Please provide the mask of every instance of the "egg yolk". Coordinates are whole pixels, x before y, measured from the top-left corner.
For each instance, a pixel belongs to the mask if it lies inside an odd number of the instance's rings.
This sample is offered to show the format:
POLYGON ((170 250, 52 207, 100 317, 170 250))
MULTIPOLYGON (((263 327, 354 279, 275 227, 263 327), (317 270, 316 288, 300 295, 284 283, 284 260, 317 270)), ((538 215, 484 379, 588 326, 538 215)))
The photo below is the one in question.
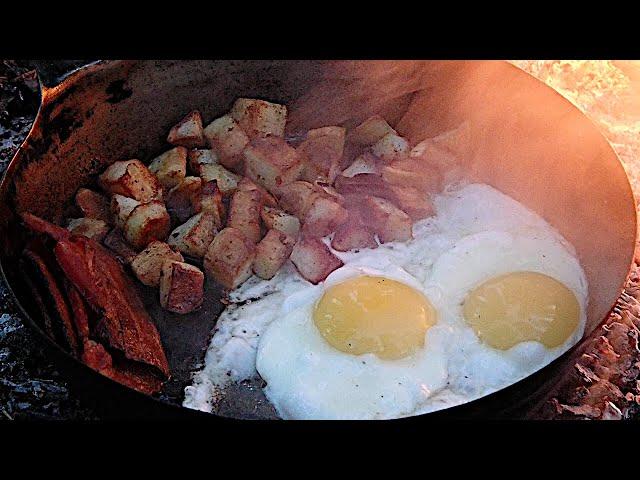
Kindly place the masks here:
POLYGON ((424 346, 425 333, 436 321, 435 310, 425 296, 407 285, 387 278, 368 276, 360 276, 332 286, 326 290, 316 306, 313 315, 314 323, 326 341, 339 351, 354 355, 373 353, 383 359, 398 359, 410 355, 418 349, 424 346))
POLYGON ((573 292, 562 283, 546 275, 533 272, 515 272, 496 277, 487 281, 473 290, 466 299, 463 307, 464 319, 474 330, 480 339, 492 347, 503 350, 509 349, 518 343, 528 341, 537 341, 550 348, 563 344, 575 330, 579 322, 580 306, 573 292))

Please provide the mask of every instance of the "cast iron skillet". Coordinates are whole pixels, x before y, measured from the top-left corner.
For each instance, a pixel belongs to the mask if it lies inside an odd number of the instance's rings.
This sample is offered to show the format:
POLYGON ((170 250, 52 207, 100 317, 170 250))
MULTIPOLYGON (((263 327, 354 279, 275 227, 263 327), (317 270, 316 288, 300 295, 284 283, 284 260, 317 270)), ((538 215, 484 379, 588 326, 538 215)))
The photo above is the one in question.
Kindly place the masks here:
MULTIPOLYGON (((80 186, 94 186, 95 176, 115 160, 133 158, 148 160, 166 148, 166 132, 188 111, 199 108, 206 123, 226 112, 237 97, 257 97, 289 105, 288 134, 334 123, 350 127, 376 113, 383 115, 396 129, 414 143, 464 124, 456 141, 463 167, 472 179, 491 184, 543 216, 575 246, 590 283, 587 334, 605 318, 621 292, 632 261, 636 235, 635 205, 629 182, 613 150, 588 119, 556 92, 505 62, 340 61, 113 61, 92 63, 57 82, 42 84, 42 104, 30 133, 8 167, 0 188, 0 267, 26 321, 45 339, 85 396, 92 399, 106 414, 121 417, 172 417, 202 419, 241 418, 276 418, 257 384, 234 388, 216 417, 180 407, 184 387, 189 384, 191 372, 201 363, 216 319, 223 308, 218 287, 209 281, 205 305, 195 313, 183 317, 160 310, 155 290, 140 287, 145 302, 158 327, 173 375, 157 399, 128 389, 100 375, 71 357, 42 331, 42 318, 18 273, 17 260, 28 235, 17 220, 16 212, 28 211, 58 223, 73 210, 73 195, 80 186)), ((521 417, 534 410, 571 371, 571 362, 580 352, 579 346, 524 380, 481 399, 420 418, 521 417)))

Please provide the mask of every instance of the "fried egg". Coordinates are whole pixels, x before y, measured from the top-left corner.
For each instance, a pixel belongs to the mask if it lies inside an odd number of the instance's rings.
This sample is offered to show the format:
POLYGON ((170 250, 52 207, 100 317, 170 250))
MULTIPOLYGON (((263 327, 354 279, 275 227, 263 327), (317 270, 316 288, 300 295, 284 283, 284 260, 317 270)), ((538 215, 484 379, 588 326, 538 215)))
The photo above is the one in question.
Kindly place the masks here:
POLYGON ((437 215, 414 224, 412 241, 381 244, 378 248, 335 253, 345 264, 317 286, 303 280, 289 263, 270 281, 252 278, 231 294, 231 303, 219 319, 203 366, 185 392, 184 406, 212 412, 228 384, 259 378, 265 383, 264 394, 282 418, 363 419, 395 418, 429 412, 463 403, 505 387, 538 370, 578 342, 584 332, 588 288, 586 278, 573 249, 551 225, 519 203, 486 184, 454 185, 433 199, 437 215))

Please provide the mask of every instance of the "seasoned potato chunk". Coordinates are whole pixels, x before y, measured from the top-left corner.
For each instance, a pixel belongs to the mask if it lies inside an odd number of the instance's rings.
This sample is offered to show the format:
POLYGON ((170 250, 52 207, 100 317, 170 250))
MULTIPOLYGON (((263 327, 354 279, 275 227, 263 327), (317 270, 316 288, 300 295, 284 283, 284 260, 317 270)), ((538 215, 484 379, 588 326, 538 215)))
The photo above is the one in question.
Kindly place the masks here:
POLYGON ((143 248, 154 240, 165 240, 170 230, 170 218, 163 202, 159 201, 152 201, 152 202, 141 204, 134 208, 128 217, 124 227, 124 232, 125 238, 134 248, 139 249, 143 248))
POLYGON ((165 262, 174 260, 181 262, 184 260, 180 252, 174 251, 167 243, 159 241, 154 241, 148 244, 132 261, 131 266, 132 270, 140 282, 148 286, 156 287, 159 285, 162 267, 165 262))
POLYGON ((347 219, 347 211, 334 200, 321 196, 317 196, 304 215, 302 231, 306 236, 313 237, 322 237, 335 231, 337 227, 347 219))
POLYGON ((265 279, 270 279, 274 277, 277 272, 289 257, 295 243, 295 239, 283 232, 276 230, 269 230, 263 239, 257 244, 255 258, 253 264, 253 271, 259 277, 265 279))
POLYGON ((263 206, 261 213, 261 217, 264 224, 267 228, 277 230, 285 233, 296 239, 300 231, 300 222, 297 217, 290 215, 279 209, 267 206, 263 206))
POLYGON ((276 198, 263 187, 255 183, 247 177, 243 177, 241 181, 238 184, 238 189, 247 191, 251 190, 255 190, 259 192, 261 196, 261 200, 263 205, 275 207, 277 206, 277 202, 276 198))
POLYGON ((310 282, 316 284, 325 279, 330 273, 343 265, 342 261, 336 257, 322 241, 316 238, 303 238, 297 242, 292 251, 290 258, 301 276, 310 282))
POLYGON ((162 187, 157 177, 139 160, 134 159, 125 161, 116 161, 105 170, 98 178, 99 185, 107 192, 111 194, 118 194, 132 198, 144 203, 148 202, 152 200, 162 198, 162 187))
POLYGON ((231 195, 237 188, 238 184, 241 179, 241 176, 234 174, 221 165, 213 164, 206 164, 200 166, 200 175, 204 182, 216 181, 219 188, 223 195, 231 195))
POLYGON ((415 221, 435 215, 435 210, 431 201, 423 191, 411 187, 396 185, 391 185, 390 189, 392 193, 389 199, 394 204, 403 211, 408 214, 411 219, 415 221))
POLYGON ((338 227, 332 239, 331 244, 332 248, 338 251, 346 251, 364 248, 377 248, 378 245, 375 239, 375 234, 366 226, 362 222, 358 214, 350 210, 347 220, 338 227))
POLYGON ((287 110, 286 106, 257 99, 239 98, 235 102, 230 112, 231 117, 235 120, 250 139, 258 137, 273 136, 283 137, 284 133, 287 114, 287 110))
POLYGON ((388 200, 378 197, 368 196, 364 196, 360 205, 360 214, 365 224, 378 235, 380 242, 384 243, 396 241, 406 241, 412 238, 412 223, 410 217, 388 200))
POLYGON ((121 229, 125 228, 126 221, 131 213, 141 202, 122 195, 116 194, 111 197, 111 203, 110 207, 116 226, 121 229))
POLYGON ((122 231, 118 228, 113 228, 106 236, 103 240, 103 244, 116 255, 116 258, 123 264, 127 265, 131 263, 137 254, 125 240, 122 231))
POLYGON ((106 237, 110 229, 109 225, 105 222, 101 220, 84 217, 83 218, 71 219, 68 224, 67 229, 73 233, 73 234, 80 235, 93 239, 100 242, 106 237))
POLYGON ((343 155, 345 140, 345 128, 336 126, 331 126, 310 130, 307 134, 306 138, 300 145, 297 150, 302 153, 305 159, 305 167, 302 178, 307 181, 312 182, 319 180, 326 182, 332 183, 340 169, 340 161, 343 155))
POLYGON ((406 139, 395 134, 389 133, 375 143, 372 147, 372 153, 379 157, 383 162, 388 163, 404 158, 408 157, 410 150, 410 146, 406 139))
POLYGON ((204 133, 209 145, 217 153, 220 163, 226 167, 238 171, 243 161, 242 152, 249 142, 249 137, 229 114, 212 121, 206 128, 204 133))
POLYGON ((256 190, 237 190, 233 195, 230 205, 227 226, 235 228, 241 231, 251 240, 255 243, 259 242, 262 237, 260 223, 261 197, 260 192, 256 190))
POLYGON ((201 165, 206 164, 218 164, 219 160, 218 156, 213 149, 193 149, 188 152, 188 163, 190 171, 194 174, 200 176, 200 170, 201 165))
POLYGON ((342 171, 341 175, 345 177, 353 177, 358 174, 380 174, 380 170, 382 162, 378 157, 369 152, 365 152, 357 157, 348 168, 342 171))
POLYGON ((374 115, 366 120, 349 132, 349 141, 361 145, 373 145, 388 134, 396 134, 397 132, 387 123, 385 119, 378 115, 374 115))
POLYGON ((177 124, 171 128, 167 138, 168 143, 178 146, 182 146, 188 148, 192 148, 203 147, 205 142, 203 131, 202 117, 199 111, 195 110, 188 114, 177 124))
POLYGON ((381 169, 382 178, 387 182, 392 184, 416 188, 426 193, 435 193, 440 191, 441 187, 442 178, 439 170, 431 166, 412 158, 404 158, 406 159, 397 160, 388 165, 383 166, 381 169))
POLYGON ((280 137, 255 138, 245 149, 243 153, 245 164, 245 174, 252 180, 277 195, 281 187, 299 179, 304 169, 304 163, 300 154, 280 137))
POLYGON ((203 184, 198 203, 197 202, 195 207, 197 212, 207 212, 213 215, 215 225, 218 230, 226 223, 226 209, 223 201, 223 197, 222 193, 218 187, 216 180, 203 184))
POLYGON ((85 217, 101 220, 108 224, 112 224, 113 220, 110 209, 110 203, 108 198, 101 194, 86 188, 80 188, 76 194, 75 201, 85 217))
POLYGON ((175 228, 171 233, 167 241, 168 244, 175 247, 184 254, 198 258, 202 258, 206 252, 207 248, 217 233, 216 220, 214 216, 208 212, 202 212, 193 216, 183 224, 175 228))
POLYGON ((282 187, 280 193, 279 204, 282 209, 291 214, 299 218, 303 219, 307 211, 318 196, 322 196, 317 187, 310 183, 305 181, 296 181, 282 187))
POLYGON ((255 256, 255 244, 240 231, 232 227, 227 227, 218 234, 211 243, 208 248, 204 260, 204 265, 206 273, 225 288, 232 289, 236 288, 250 277, 252 273, 252 266, 255 256))
POLYGON ((149 170, 156 175, 165 190, 167 190, 177 185, 184 180, 186 173, 187 149, 179 146, 165 152, 154 159, 149 165, 149 170))
POLYGON ((180 223, 185 221, 193 215, 197 211, 201 199, 202 181, 201 177, 186 177, 183 181, 174 187, 167 193, 165 202, 168 211, 171 217, 180 223))
POLYGON ((193 311, 202 305, 204 294, 204 275, 202 271, 196 267, 187 263, 176 261, 168 261, 163 264, 160 282, 160 291, 159 289, 161 307, 168 311, 180 314, 186 314, 193 311))

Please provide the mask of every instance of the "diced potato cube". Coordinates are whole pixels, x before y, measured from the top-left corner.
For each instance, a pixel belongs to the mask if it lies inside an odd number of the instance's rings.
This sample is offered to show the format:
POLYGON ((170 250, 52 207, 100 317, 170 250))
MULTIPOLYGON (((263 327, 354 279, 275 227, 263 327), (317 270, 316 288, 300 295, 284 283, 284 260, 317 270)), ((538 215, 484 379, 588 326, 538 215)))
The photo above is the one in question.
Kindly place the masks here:
POLYGON ((276 230, 269 230, 265 236, 258 244, 256 248, 256 255, 253 264, 253 271, 259 277, 265 279, 270 279, 274 277, 277 272, 289 257, 295 243, 295 239, 283 232, 276 230))
POLYGON ((162 308, 173 313, 184 314, 190 313, 202 305, 204 296, 204 275, 202 271, 196 267, 187 263, 176 261, 168 261, 163 264, 160 282, 160 303, 162 308))
POLYGON ((307 211, 318 196, 324 196, 318 191, 318 187, 308 182, 302 181, 296 181, 282 187, 280 193, 279 204, 282 209, 291 214, 303 219, 307 211))
POLYGON ((167 241, 168 244, 175 247, 184 254, 197 258, 201 258, 205 255, 207 248, 217 233, 217 229, 214 216, 208 212, 202 212, 193 216, 183 224, 175 228, 171 233, 167 241))
POLYGON ((256 190, 237 190, 233 195, 230 205, 227 226, 235 228, 241 231, 251 240, 255 243, 259 242, 262 237, 260 223, 261 197, 260 192, 256 190))
POLYGON ((261 200, 263 205, 275 207, 277 206, 277 202, 276 198, 263 187, 255 183, 247 177, 243 177, 241 181, 238 184, 238 189, 247 191, 251 190, 255 190, 259 192, 261 196, 261 200))
POLYGON ((113 228, 103 240, 103 244, 116 255, 117 258, 121 263, 126 265, 131 263, 137 254, 125 240, 122 231, 118 228, 113 228))
POLYGON ((381 176, 375 174, 363 173, 349 177, 339 176, 336 178, 335 187, 338 192, 343 195, 361 194, 362 195, 372 195, 387 198, 392 195, 389 184, 383 180, 381 176))
POLYGON ((100 242, 106 237, 110 229, 109 225, 105 222, 101 220, 84 217, 83 218, 71 219, 68 224, 67 229, 73 233, 73 234, 80 235, 93 239, 100 242))
POLYGON ((107 192, 111 194, 118 194, 132 198, 144 203, 148 202, 152 200, 162 198, 162 187, 157 177, 139 160, 134 159, 125 161, 116 161, 105 170, 98 178, 99 185, 107 192))
POLYGON ((249 137, 229 114, 212 121, 205 129, 204 133, 209 145, 217 154, 221 164, 226 167, 238 171, 243 161, 242 152, 249 142, 249 137))
POLYGON ((130 214, 127 219, 124 228, 125 239, 135 248, 140 249, 144 247, 154 240, 165 240, 170 230, 170 218, 163 202, 159 201, 153 201, 148 203, 138 205, 130 214))
POLYGON ((287 114, 287 110, 286 106, 257 99, 239 98, 235 102, 230 112, 231 117, 235 120, 250 139, 258 137, 273 136, 282 137, 284 134, 287 114))
POLYGON ((255 138, 243 151, 245 166, 245 174, 252 180, 277 195, 281 187, 299 179, 304 169, 304 163, 301 155, 281 138, 277 137, 255 138))
POLYGON ((388 134, 396 134, 397 132, 387 123, 385 119, 378 115, 374 115, 366 120, 349 132, 349 141, 361 145, 373 145, 388 134))
POLYGON ((292 251, 290 258, 301 276, 310 282, 316 284, 325 279, 330 273, 343 265, 342 261, 336 257, 322 241, 316 238, 303 238, 297 242, 292 251))
POLYGON ((252 266, 255 256, 255 244, 240 231, 232 227, 227 227, 218 234, 211 243, 208 248, 204 260, 204 265, 206 273, 223 286, 228 289, 233 289, 237 287, 249 278, 252 273, 252 266))
POLYGON ((111 197, 111 203, 110 207, 116 226, 121 229, 125 228, 126 221, 131 213, 141 202, 122 195, 116 194, 111 197))
POLYGON ((408 214, 411 219, 415 221, 435 215, 435 209, 427 194, 422 191, 412 187, 397 185, 391 185, 390 189, 392 193, 390 201, 403 211, 408 214))
POLYGON ((186 177, 183 181, 171 189, 166 196, 166 207, 171 217, 181 223, 185 221, 193 215, 199 207, 199 203, 201 198, 202 184, 202 179, 199 177, 186 177))
POLYGON ((408 157, 410 150, 410 146, 406 139, 395 134, 390 134, 386 135, 372 146, 372 152, 384 162, 389 163, 404 158, 408 157))
POLYGON ((375 239, 375 234, 360 221, 360 216, 350 211, 348 219, 337 228, 335 234, 332 239, 331 244, 332 248, 338 251, 346 251, 367 248, 377 248, 378 245, 375 239))
POLYGON ((340 161, 343 155, 345 140, 345 128, 336 126, 331 126, 310 130, 307 134, 306 138, 297 149, 305 157, 305 168, 302 178, 310 182, 318 180, 331 183, 333 182, 340 169, 340 161))
POLYGON ((427 139, 417 144, 410 152, 410 158, 420 164, 428 168, 438 171, 441 178, 441 185, 446 185, 458 181, 463 177, 464 173, 458 159, 458 155, 464 155, 463 149, 467 147, 447 144, 449 140, 461 140, 465 146, 467 140, 457 138, 458 129, 452 133, 447 133, 438 137, 427 139))
POLYGON ((397 160, 381 168, 382 179, 391 184, 415 188, 425 193, 435 193, 440 191, 441 187, 442 178, 439 170, 412 158, 397 160))
POLYGON ((353 177, 358 174, 380 174, 381 161, 378 157, 369 152, 366 152, 357 157, 349 167, 342 171, 341 175, 345 177, 353 177))
POLYGON ((264 224, 268 229, 271 229, 281 231, 289 235, 295 239, 297 239, 300 229, 300 222, 297 217, 290 215, 279 209, 266 206, 263 206, 261 213, 261 217, 264 224))
POLYGON ((335 231, 337 227, 347 219, 347 211, 334 200, 321 196, 317 196, 305 214, 303 221, 302 231, 306 236, 313 237, 322 237, 335 231))
POLYGON ((132 270, 140 282, 148 286, 156 287, 159 286, 162 267, 165 262, 174 260, 181 262, 184 260, 180 252, 174 251, 167 243, 159 241, 153 241, 148 245, 138 254, 135 257, 131 263, 132 270))
POLYGON ((203 127, 202 118, 200 112, 195 110, 188 114, 177 124, 170 130, 167 139, 168 143, 189 148, 203 147, 205 142, 203 132, 203 127))
POLYGON ((80 188, 76 194, 75 201, 85 217, 101 220, 108 224, 112 224, 113 220, 110 209, 110 203, 108 198, 101 194, 86 188, 80 188))
POLYGON ((179 184, 185 178, 186 174, 187 148, 179 146, 165 152, 154 159, 149 165, 149 170, 156 175, 163 187, 167 190, 179 184))
POLYGON ((370 196, 365 196, 361 205, 360 215, 363 219, 363 223, 376 233, 381 243, 397 241, 406 241, 412 238, 412 223, 410 217, 388 200, 382 198, 370 196))
POLYGON ((220 229, 226 222, 226 209, 223 201, 223 197, 222 193, 218 187, 217 182, 214 180, 204 184, 202 188, 198 203, 196 205, 196 212, 206 212, 212 214, 213 216, 216 229, 220 229))
POLYGON ((218 164, 219 160, 218 156, 213 149, 193 149, 188 152, 188 163, 190 171, 194 174, 200 176, 200 169, 201 165, 206 164, 218 164))
POLYGON ((221 165, 213 164, 206 164, 201 166, 200 171, 200 175, 204 182, 209 182, 215 180, 219 188, 223 195, 231 195, 237 188, 238 184, 242 177, 231 172, 221 165))

